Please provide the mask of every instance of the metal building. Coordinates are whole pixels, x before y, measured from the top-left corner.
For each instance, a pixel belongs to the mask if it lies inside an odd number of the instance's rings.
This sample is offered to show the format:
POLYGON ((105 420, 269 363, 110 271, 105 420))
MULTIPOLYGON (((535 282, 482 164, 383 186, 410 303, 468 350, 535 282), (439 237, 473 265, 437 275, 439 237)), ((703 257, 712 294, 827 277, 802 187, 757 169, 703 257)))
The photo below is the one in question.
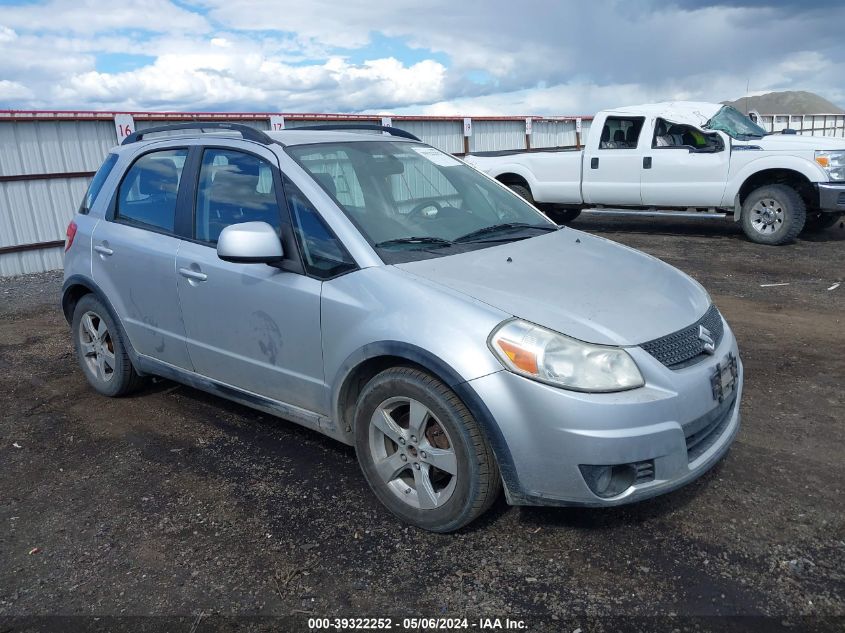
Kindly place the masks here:
POLYGON ((760 114, 753 110, 749 116, 768 132, 781 132, 786 129, 794 130, 797 134, 813 136, 822 136, 845 137, 845 114, 808 114, 804 115, 786 114, 760 114))
POLYGON ((0 111, 0 277, 61 269, 65 230, 85 192, 89 181, 110 148, 129 132, 173 122, 196 121, 226 121, 243 123, 263 130, 345 121, 395 125, 413 133, 426 142, 448 152, 460 155, 466 152, 534 147, 580 146, 592 117, 446 117, 396 116, 389 118, 367 115, 248 113, 190 113, 55 111, 0 111))

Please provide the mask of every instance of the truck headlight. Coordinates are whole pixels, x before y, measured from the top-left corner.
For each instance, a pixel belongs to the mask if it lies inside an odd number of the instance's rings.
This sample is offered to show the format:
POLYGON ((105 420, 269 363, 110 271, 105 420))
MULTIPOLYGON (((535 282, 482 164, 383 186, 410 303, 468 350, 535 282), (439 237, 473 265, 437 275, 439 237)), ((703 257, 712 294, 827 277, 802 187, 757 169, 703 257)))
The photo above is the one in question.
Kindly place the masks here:
POLYGON ((490 335, 489 346, 507 368, 515 373, 546 383, 575 391, 598 392, 613 392, 636 388, 644 385, 643 377, 630 355, 622 348, 584 343, 531 323, 517 319, 503 322, 490 335))
POLYGON ((815 152, 815 160, 825 171, 831 181, 845 181, 845 150, 821 150, 815 152))

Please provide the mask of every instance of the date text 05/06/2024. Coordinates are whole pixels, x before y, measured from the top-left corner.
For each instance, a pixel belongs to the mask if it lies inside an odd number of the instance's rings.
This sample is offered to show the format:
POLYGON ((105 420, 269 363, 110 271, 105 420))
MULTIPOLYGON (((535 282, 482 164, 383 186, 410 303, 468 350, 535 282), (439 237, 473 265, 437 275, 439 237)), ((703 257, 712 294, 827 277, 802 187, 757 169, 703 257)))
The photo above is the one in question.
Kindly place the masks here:
POLYGON ((524 620, 507 618, 493 618, 472 619, 466 618, 403 618, 401 622, 392 618, 308 618, 308 631, 373 630, 427 631, 432 630, 473 630, 485 632, 489 631, 508 630, 521 631, 528 630, 528 625, 524 620))

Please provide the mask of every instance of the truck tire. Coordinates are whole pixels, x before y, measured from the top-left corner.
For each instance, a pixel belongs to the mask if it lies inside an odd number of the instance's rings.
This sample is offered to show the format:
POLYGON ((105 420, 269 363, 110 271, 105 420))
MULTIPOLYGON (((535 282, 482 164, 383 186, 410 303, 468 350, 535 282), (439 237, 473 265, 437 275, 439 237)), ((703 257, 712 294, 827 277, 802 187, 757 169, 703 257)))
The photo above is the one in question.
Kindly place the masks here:
POLYGON ((782 245, 793 241, 804 227, 806 216, 806 209, 804 201, 794 189, 785 185, 773 184, 760 187, 751 192, 742 204, 741 223, 744 232, 749 239, 757 243, 769 245, 782 245))
POLYGON ((812 211, 807 214, 803 232, 809 233, 822 231, 833 226, 842 218, 842 214, 817 211, 812 211))
POLYGON ((543 208, 542 211, 554 222, 559 225, 567 225, 576 219, 581 213, 580 209, 543 208))
POLYGON ((508 187, 510 189, 528 202, 533 205, 535 204, 532 194, 529 188, 525 186, 517 184, 509 184, 508 187))

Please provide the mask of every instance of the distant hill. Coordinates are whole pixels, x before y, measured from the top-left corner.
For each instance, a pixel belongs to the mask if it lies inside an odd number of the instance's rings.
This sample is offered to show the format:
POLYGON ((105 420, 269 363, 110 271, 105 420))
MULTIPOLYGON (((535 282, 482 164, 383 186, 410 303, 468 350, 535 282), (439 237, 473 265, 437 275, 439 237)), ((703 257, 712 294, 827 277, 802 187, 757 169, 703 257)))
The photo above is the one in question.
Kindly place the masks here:
POLYGON ((769 93, 761 95, 738 99, 734 101, 723 101, 725 105, 730 105, 747 114, 749 110, 754 110, 761 114, 840 114, 845 113, 845 109, 840 108, 819 95, 805 91, 783 91, 769 93))

